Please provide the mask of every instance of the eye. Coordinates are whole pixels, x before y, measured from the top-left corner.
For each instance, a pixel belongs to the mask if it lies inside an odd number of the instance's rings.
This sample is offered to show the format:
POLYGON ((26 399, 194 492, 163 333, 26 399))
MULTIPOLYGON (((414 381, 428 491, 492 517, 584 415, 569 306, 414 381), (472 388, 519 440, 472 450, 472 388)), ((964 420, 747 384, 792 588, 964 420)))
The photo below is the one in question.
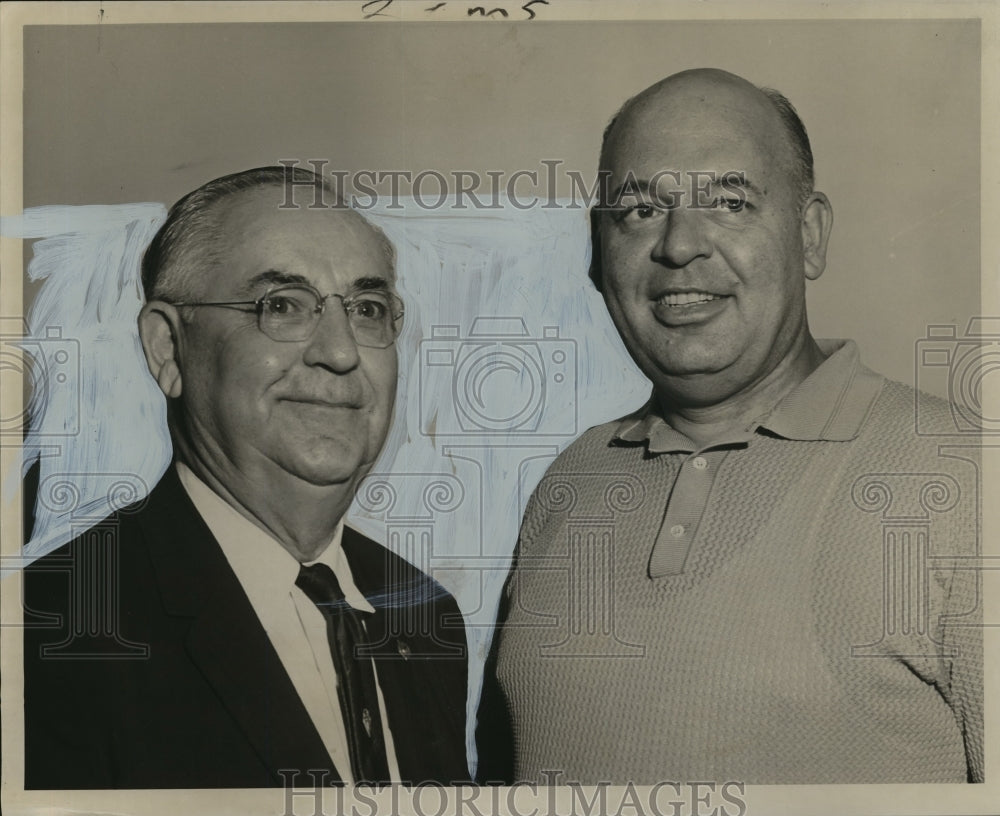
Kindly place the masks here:
POLYGON ((716 200, 716 206, 722 210, 734 213, 742 212, 748 206, 746 200, 740 197, 723 197, 716 200))
MULTIPOLYGON (((310 300, 315 301, 306 293, 291 291, 283 291, 266 296, 263 302, 263 308, 265 312, 273 316, 294 318, 303 316, 310 311, 310 300)), ((311 308, 315 309, 314 301, 311 308)))
POLYGON ((628 223, 637 223, 655 218, 664 212, 662 209, 652 204, 642 203, 620 210, 617 216, 617 221, 628 223))
POLYGON ((348 310, 359 318, 376 322, 382 322, 389 312, 389 306, 386 298, 373 295, 367 295, 351 300, 348 310))

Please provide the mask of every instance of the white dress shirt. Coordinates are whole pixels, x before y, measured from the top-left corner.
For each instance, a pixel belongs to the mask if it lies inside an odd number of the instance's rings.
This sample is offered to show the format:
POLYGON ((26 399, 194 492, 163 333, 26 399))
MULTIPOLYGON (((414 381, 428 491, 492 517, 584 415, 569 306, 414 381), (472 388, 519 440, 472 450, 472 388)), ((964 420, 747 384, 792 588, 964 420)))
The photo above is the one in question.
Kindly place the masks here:
MULTIPOLYGON (((247 596, 317 730, 341 779, 348 784, 353 783, 347 738, 337 692, 337 678, 327 638, 326 621, 321 611, 295 584, 301 565, 279 542, 228 504, 181 462, 176 466, 181 483, 217 541, 247 596)), ((329 545, 313 563, 322 562, 332 569, 349 605, 358 611, 374 612, 373 608, 357 588, 341 546, 343 526, 340 522, 329 545)), ((399 781, 400 775, 376 667, 376 685, 391 782, 399 781)))

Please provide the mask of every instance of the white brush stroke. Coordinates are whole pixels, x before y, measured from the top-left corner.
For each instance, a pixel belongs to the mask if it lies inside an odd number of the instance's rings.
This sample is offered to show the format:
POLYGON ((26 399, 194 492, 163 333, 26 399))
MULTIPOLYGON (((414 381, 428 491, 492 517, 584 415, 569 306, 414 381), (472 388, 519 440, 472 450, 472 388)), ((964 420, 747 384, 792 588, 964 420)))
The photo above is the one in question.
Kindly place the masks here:
MULTIPOLYGON (((425 210, 405 198, 402 209, 373 208, 364 212, 397 246, 399 286, 408 310, 398 346, 400 374, 395 416, 384 451, 349 512, 349 522, 425 569, 454 594, 465 617, 470 648, 469 753, 474 758, 473 728, 483 670, 499 596, 527 498, 550 461, 585 429, 635 409, 647 399, 651 387, 630 360, 587 273, 589 252, 586 211, 578 208, 471 210, 425 210), (497 336, 497 329, 526 332, 526 336, 497 336), (472 336, 474 326, 491 332, 488 337, 472 336), (482 403, 467 391, 477 385, 482 403)), ((43 411, 32 418, 24 462, 26 469, 48 441, 56 441, 58 453, 41 457, 41 488, 51 488, 57 474, 67 474, 80 497, 72 509, 53 510, 39 498, 35 533, 23 553, 37 558, 120 505, 108 500, 109 484, 125 481, 138 499, 158 480, 170 459, 163 398, 145 367, 134 324, 141 302, 138 259, 166 212, 159 203, 101 207, 41 207, 2 222, 3 235, 37 239, 28 275, 44 283, 27 319, 31 338, 46 338, 46 329, 61 329, 59 341, 80 343, 79 433, 67 438, 52 435, 72 420, 72 394, 50 389, 43 411)))

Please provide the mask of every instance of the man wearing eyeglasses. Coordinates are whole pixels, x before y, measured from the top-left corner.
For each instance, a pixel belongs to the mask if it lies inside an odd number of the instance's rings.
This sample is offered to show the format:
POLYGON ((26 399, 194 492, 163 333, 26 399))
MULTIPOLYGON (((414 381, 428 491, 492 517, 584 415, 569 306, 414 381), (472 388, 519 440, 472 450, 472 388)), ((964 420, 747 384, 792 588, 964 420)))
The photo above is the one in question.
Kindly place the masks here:
POLYGON ((212 181, 177 202, 143 257, 142 279, 147 301, 139 317, 139 333, 150 371, 166 398, 175 459, 148 498, 98 526, 113 531, 112 544, 92 531, 25 571, 25 604, 33 613, 61 615, 61 625, 25 630, 26 788, 308 787, 345 783, 454 782, 468 778, 465 755, 466 641, 457 604, 443 588, 414 567, 342 523, 355 492, 384 445, 398 380, 395 343, 404 309, 395 291, 394 249, 381 232, 344 206, 288 208, 289 193, 336 195, 320 176, 279 166, 246 171, 212 181), (118 629, 108 637, 149 648, 141 659, 60 660, 56 646, 68 638, 74 622, 72 576, 52 565, 89 562, 99 547, 119 580, 118 629))

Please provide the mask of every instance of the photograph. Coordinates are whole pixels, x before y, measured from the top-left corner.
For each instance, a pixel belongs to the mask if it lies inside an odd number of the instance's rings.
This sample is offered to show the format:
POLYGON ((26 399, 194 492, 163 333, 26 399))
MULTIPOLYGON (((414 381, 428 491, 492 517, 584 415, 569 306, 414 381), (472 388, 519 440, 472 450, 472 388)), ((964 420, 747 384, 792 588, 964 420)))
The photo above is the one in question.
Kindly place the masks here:
POLYGON ((311 3, 9 2, 0 7, 0 540, 0 796, 4 813, 620 816, 992 814, 1000 797, 995 708, 1000 655, 1000 540, 994 503, 1000 470, 1000 284, 997 5, 987 2, 804 3, 346 0, 311 3))

